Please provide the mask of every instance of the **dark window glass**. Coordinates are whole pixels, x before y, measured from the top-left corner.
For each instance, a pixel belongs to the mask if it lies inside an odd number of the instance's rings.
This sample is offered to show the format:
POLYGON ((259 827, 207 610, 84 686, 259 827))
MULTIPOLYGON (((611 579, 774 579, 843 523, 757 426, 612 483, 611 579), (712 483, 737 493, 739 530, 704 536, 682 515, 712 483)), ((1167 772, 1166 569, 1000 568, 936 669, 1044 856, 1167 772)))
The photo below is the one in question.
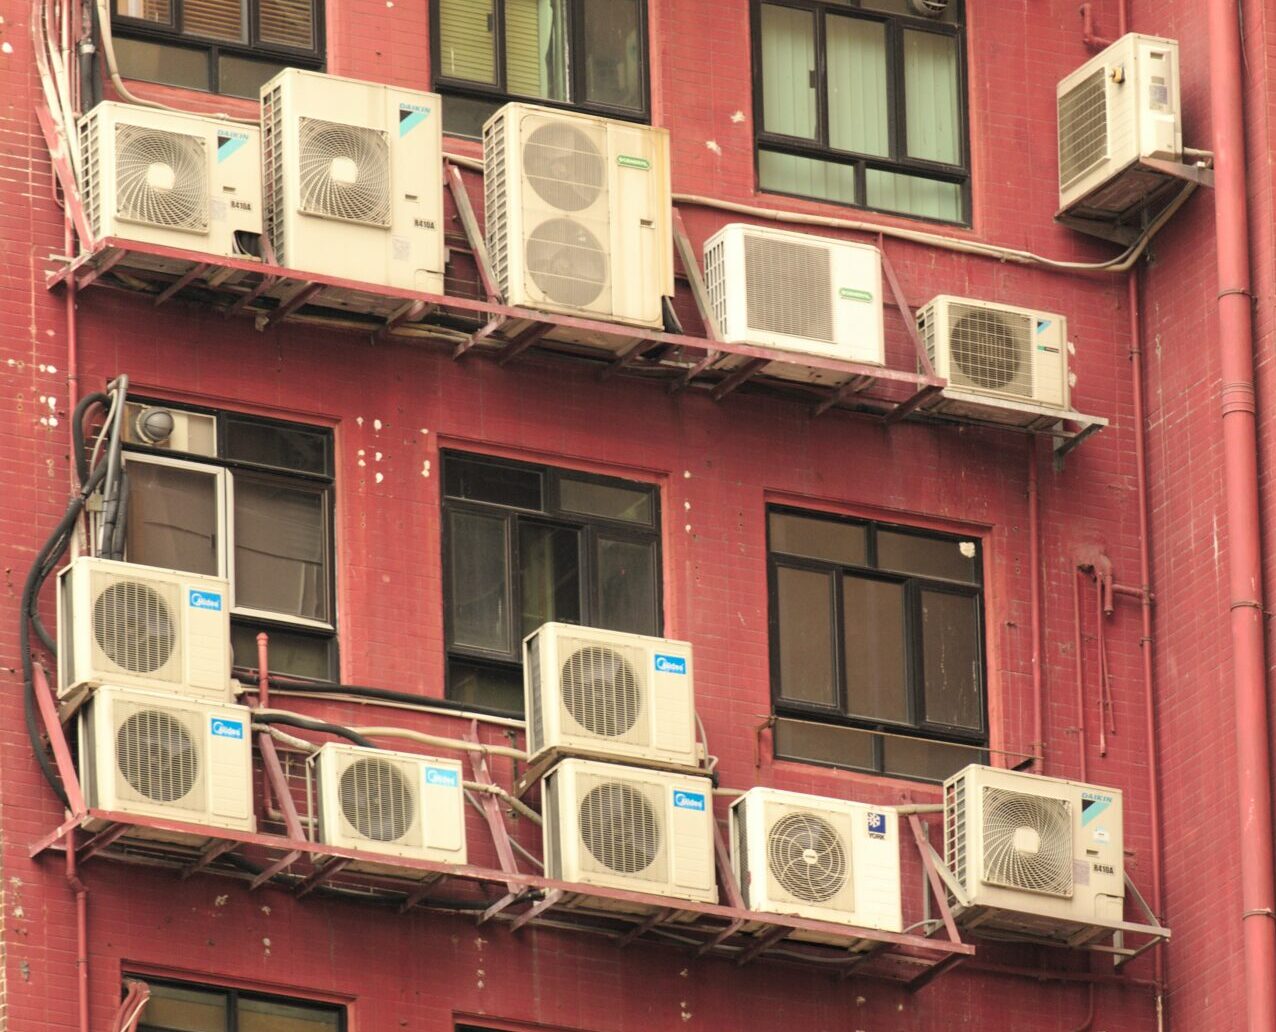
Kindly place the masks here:
POLYGON ((147 979, 150 990, 149 998, 140 1016, 139 1032, 341 1032, 345 1027, 345 1008, 228 989, 168 983, 147 979))
POLYGON ((904 0, 754 0, 755 125, 757 133, 759 187, 766 190, 956 223, 969 222, 962 5, 956 0, 937 18, 924 17, 904 0))
POLYGON ((131 561, 150 566, 213 576, 220 573, 218 523, 219 503, 217 477, 214 471, 155 463, 131 462, 126 465, 129 487, 126 529, 126 554, 131 561))
POLYGON ((660 634, 658 496, 655 488, 638 483, 583 476, 552 468, 492 461, 451 453, 443 456, 446 608, 448 629, 448 697, 470 704, 515 713, 522 711, 521 639, 548 621, 564 622, 646 634, 660 634))
POLYGON ((116 56, 121 76, 128 79, 159 83, 196 90, 207 91, 211 89, 211 77, 207 55, 201 50, 127 37, 117 37, 114 41, 116 56))
POLYGON ((639 110, 643 107, 643 57, 641 13, 638 0, 584 0, 581 10, 583 25, 585 72, 585 98, 587 102, 612 108, 639 110))
POLYGON ((772 645, 777 756, 935 781, 982 756, 986 745, 980 547, 976 540, 776 508, 769 513, 772 645))
POLYGON ((258 609, 324 622, 329 622, 329 586, 332 575, 329 565, 332 548, 329 538, 327 489, 320 486, 289 484, 242 475, 235 478, 234 497, 235 548, 235 602, 238 607, 258 609))
POLYGON ((233 661, 236 666, 253 669, 258 666, 257 634, 267 632, 269 640, 269 667, 275 673, 315 680, 331 680, 337 669, 336 643, 331 634, 298 632, 263 619, 246 618, 232 618, 231 631, 233 661))
POLYGON ((262 466, 320 476, 332 476, 332 433, 326 430, 292 424, 255 420, 228 414, 222 420, 225 431, 225 454, 227 459, 262 466))

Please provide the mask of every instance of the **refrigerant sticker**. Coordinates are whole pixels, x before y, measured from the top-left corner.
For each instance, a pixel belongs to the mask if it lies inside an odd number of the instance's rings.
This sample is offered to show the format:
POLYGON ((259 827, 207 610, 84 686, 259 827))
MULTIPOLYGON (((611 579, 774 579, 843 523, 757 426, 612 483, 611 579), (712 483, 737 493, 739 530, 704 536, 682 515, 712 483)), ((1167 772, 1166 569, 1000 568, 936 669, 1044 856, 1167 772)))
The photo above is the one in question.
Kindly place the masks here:
POLYGON ((700 812, 704 812, 706 808, 705 794, 680 790, 675 790, 673 794, 673 802, 675 807, 700 812))
POLYGON ((1104 844, 1110 842, 1110 835, 1107 829, 1102 827, 1096 827, 1093 831, 1091 836, 1093 841, 1097 843, 1104 844))
POLYGON ((423 122, 428 116, 430 112, 430 107, 405 103, 399 103, 399 135, 402 137, 423 122))
POLYGON ((232 155, 248 142, 248 134, 228 129, 219 129, 217 133, 217 162, 222 162, 232 155))
POLYGON ((220 593, 189 589, 189 605, 193 608, 210 611, 222 611, 222 597, 220 593))
POLYGON ((242 721, 233 720, 222 718, 210 718, 210 731, 214 736, 239 740, 244 739, 244 725, 242 721))
POLYGON ((657 653, 654 658, 654 667, 657 672, 669 674, 683 675, 687 674, 687 660, 683 657, 657 653))
POLYGON ((867 830, 870 838, 877 839, 883 839, 886 837, 887 825, 886 814, 878 812, 870 812, 866 814, 867 830))
POLYGON ((425 767, 425 782, 429 786, 455 788, 459 786, 459 777, 457 772, 451 769, 434 767, 425 767))
POLYGON ((1087 825, 1110 807, 1113 802, 1113 797, 1109 795, 1089 792, 1083 792, 1081 817, 1083 826, 1087 825))

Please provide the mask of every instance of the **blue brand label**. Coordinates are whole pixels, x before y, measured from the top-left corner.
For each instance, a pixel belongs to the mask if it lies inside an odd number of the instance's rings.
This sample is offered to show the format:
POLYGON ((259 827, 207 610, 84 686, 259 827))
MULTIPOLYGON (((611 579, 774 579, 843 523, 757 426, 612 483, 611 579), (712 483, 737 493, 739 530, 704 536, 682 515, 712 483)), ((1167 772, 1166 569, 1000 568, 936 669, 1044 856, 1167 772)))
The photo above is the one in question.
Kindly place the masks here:
POLYGON ((220 129, 217 135, 217 159, 219 163, 232 155, 247 143, 249 136, 245 133, 226 129, 220 129))
POLYGON ((404 103, 400 103, 399 108, 399 133, 400 137, 404 136, 427 118, 430 112, 430 107, 404 103))
POLYGON ((222 610, 222 597, 220 593, 189 589, 189 603, 192 608, 218 612, 222 610))
POLYGON ((1083 826, 1087 825, 1110 807, 1113 802, 1113 797, 1109 795, 1089 792, 1082 792, 1082 809, 1081 814, 1083 826))
POLYGON ((433 767, 425 767, 425 783, 429 786, 453 788, 459 787, 459 777, 457 772, 452 769, 433 767))
POLYGON ((867 830, 870 837, 881 838, 885 836, 887 829, 887 818, 885 813, 869 811, 866 816, 867 830))
POLYGON ((244 739, 244 725, 242 721, 215 717, 210 719, 210 730, 214 736, 240 740, 244 739))
POLYGON ((662 654, 656 654, 654 658, 654 667, 657 672, 669 674, 685 675, 687 671, 687 662, 685 657, 662 654))
POLYGON ((675 807, 700 812, 704 812, 706 808, 706 798, 703 793, 675 790, 673 794, 673 802, 675 807))

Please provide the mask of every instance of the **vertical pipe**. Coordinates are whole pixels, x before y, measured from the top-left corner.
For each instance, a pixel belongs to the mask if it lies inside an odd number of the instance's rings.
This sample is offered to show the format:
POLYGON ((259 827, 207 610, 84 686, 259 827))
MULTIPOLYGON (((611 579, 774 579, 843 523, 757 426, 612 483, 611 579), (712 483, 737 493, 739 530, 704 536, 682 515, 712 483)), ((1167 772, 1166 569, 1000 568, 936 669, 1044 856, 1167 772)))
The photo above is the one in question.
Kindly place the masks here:
POLYGON ((1082 633, 1082 617, 1080 579, 1082 575, 1080 569, 1072 569, 1072 579, 1074 608, 1074 642, 1079 769, 1079 780, 1084 783, 1088 780, 1087 738, 1086 729, 1084 683, 1084 665, 1082 633))
POLYGON ((1101 580, 1097 575, 1095 579, 1096 593, 1096 649, 1098 657, 1099 675, 1098 707, 1099 727, 1099 756, 1106 757, 1107 752, 1107 743, 1109 688, 1106 661, 1106 645, 1104 623, 1103 592, 1101 580))
POLYGON ((78 1007, 78 1032, 89 1032, 89 966, 87 936, 87 889, 78 876, 76 829, 71 827, 66 836, 66 879, 74 894, 76 914, 76 956, 78 1007))
POLYGON ((1042 621, 1039 487, 1036 437, 1027 435, 1028 463, 1028 501, 1030 568, 1031 644, 1033 688, 1033 740, 1031 749, 1038 773, 1045 774, 1045 760, 1042 653, 1042 621))
MULTIPOLYGON (((268 649, 269 635, 264 632, 259 632, 256 639, 258 654, 258 706, 263 709, 269 707, 269 664, 268 649)), ((270 776, 262 776, 263 810, 268 813, 273 809, 272 788, 270 776)))
POLYGON ((1218 289, 1218 314, 1231 637, 1240 818, 1242 920, 1248 1028, 1253 1032, 1268 1032, 1276 1027, 1276 901, 1273 890, 1273 837, 1270 742, 1267 706, 1257 452, 1244 122, 1244 92, 1239 3, 1234 0, 1208 0, 1210 105, 1215 161, 1215 222, 1218 289))

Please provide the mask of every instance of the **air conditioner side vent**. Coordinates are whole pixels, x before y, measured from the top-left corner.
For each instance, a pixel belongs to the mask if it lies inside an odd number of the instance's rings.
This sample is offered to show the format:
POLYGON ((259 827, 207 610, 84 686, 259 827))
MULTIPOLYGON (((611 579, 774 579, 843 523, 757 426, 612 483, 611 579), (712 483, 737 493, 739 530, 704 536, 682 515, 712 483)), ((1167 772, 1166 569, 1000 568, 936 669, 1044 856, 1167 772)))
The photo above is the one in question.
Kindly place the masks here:
POLYGON ((1107 66, 1099 68, 1058 99, 1059 164, 1061 189, 1065 189, 1100 165, 1109 155, 1107 92, 1107 66))
POLYGON ((967 877, 967 829, 966 784, 965 779, 960 777, 952 780, 946 787, 945 796, 945 861, 960 885, 965 886, 967 877))
POLYGON ((834 327, 831 257, 827 248, 816 245, 808 246, 769 236, 746 234, 744 238, 744 258, 748 291, 746 299, 747 319, 750 329, 833 343, 834 327))
POLYGON ((81 198, 90 230, 96 239, 101 233, 101 202, 100 197, 102 188, 99 149, 101 125, 99 116, 95 111, 86 118, 80 134, 81 158, 81 198))
POLYGON ((719 333, 725 337, 729 335, 729 310, 726 277, 725 241, 719 238, 714 244, 706 249, 704 254, 705 282, 710 308, 719 333))
POLYGON ((498 117, 485 126, 484 137, 484 197, 486 228, 485 237, 493 276, 504 297, 509 298, 509 233, 507 213, 508 199, 506 195, 506 123, 504 117, 498 117))
POLYGON ((275 264, 284 266, 287 260, 284 249, 283 217, 285 170, 284 162, 282 84, 263 94, 261 111, 263 175, 263 235, 270 243, 275 264))

